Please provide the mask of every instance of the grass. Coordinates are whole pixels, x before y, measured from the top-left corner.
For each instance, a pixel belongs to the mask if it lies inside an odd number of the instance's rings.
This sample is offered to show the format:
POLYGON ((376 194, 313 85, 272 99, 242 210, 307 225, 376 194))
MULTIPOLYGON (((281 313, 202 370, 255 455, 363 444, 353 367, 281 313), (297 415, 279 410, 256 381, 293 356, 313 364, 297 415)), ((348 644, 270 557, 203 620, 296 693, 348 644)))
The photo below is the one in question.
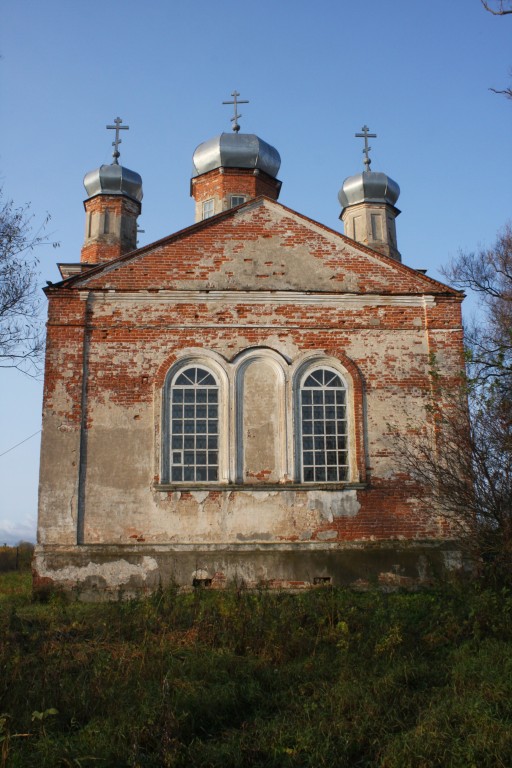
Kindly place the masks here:
POLYGON ((198 590, 188 595, 165 590, 145 600, 100 605, 69 604, 56 597, 44 605, 31 602, 28 581, 24 574, 0 574, 0 766, 71 766, 220 768, 336 766, 398 768, 487 768, 512 765, 512 594, 446 587, 439 591, 411 594, 356 593, 328 588, 296 595, 272 592, 198 590))

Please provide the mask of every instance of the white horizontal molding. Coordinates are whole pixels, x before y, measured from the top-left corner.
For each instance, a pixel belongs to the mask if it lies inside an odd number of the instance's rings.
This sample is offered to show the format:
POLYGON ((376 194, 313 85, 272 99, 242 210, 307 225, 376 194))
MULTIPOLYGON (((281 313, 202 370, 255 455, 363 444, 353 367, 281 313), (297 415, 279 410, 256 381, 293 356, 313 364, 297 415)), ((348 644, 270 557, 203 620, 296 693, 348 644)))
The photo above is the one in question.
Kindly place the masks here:
POLYGON ((408 295, 311 293, 287 291, 231 291, 161 290, 121 291, 109 289, 101 291, 80 291, 80 295, 83 300, 89 299, 96 303, 123 302, 175 304, 220 303, 224 305, 250 304, 257 305, 271 304, 275 306, 290 304, 296 306, 328 306, 352 308, 387 306, 431 307, 435 305, 435 295, 408 295))

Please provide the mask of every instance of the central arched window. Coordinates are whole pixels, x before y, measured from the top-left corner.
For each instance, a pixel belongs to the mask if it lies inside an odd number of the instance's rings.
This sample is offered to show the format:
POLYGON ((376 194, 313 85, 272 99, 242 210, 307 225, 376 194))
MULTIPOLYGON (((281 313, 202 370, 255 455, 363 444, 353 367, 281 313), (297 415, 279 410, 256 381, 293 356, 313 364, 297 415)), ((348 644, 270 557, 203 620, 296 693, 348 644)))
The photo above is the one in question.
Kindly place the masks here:
POLYGON ((191 366, 179 371, 172 380, 170 390, 170 435, 169 465, 171 482, 194 482, 219 481, 219 385, 211 372, 198 366, 191 366))
POLYGON ((339 373, 329 368, 316 368, 305 375, 299 390, 300 445, 301 455, 301 481, 306 482, 332 482, 347 481, 349 474, 347 408, 347 392, 346 387, 339 373))

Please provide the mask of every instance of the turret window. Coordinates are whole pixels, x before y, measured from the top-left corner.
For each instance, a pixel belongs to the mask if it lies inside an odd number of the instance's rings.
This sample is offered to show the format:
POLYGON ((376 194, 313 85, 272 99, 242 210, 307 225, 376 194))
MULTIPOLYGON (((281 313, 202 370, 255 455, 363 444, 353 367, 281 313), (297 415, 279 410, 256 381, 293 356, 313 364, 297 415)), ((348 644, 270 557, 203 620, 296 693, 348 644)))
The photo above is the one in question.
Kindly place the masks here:
POLYGON ((245 202, 245 196, 241 195, 232 195, 230 199, 230 207, 232 208, 242 204, 245 202))
POLYGON ((202 219, 204 220, 209 218, 214 215, 214 199, 208 199, 202 203, 202 219))

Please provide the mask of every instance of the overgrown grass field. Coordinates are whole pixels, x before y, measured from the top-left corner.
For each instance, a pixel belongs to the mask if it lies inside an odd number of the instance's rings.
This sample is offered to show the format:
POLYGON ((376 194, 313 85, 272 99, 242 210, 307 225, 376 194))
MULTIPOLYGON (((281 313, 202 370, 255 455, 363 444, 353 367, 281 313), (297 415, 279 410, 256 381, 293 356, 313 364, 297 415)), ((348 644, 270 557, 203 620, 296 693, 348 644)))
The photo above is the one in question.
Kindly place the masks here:
POLYGON ((410 594, 355 593, 330 587, 294 595, 284 593, 198 590, 187 595, 165 590, 145 600, 96 605, 65 602, 57 597, 42 605, 31 601, 29 574, 1 574, 0 579, 0 765, 21 768, 71 766, 183 768, 317 767, 448 768, 509 768, 512 764, 512 594, 478 590, 473 587, 446 587, 439 591, 410 594))

